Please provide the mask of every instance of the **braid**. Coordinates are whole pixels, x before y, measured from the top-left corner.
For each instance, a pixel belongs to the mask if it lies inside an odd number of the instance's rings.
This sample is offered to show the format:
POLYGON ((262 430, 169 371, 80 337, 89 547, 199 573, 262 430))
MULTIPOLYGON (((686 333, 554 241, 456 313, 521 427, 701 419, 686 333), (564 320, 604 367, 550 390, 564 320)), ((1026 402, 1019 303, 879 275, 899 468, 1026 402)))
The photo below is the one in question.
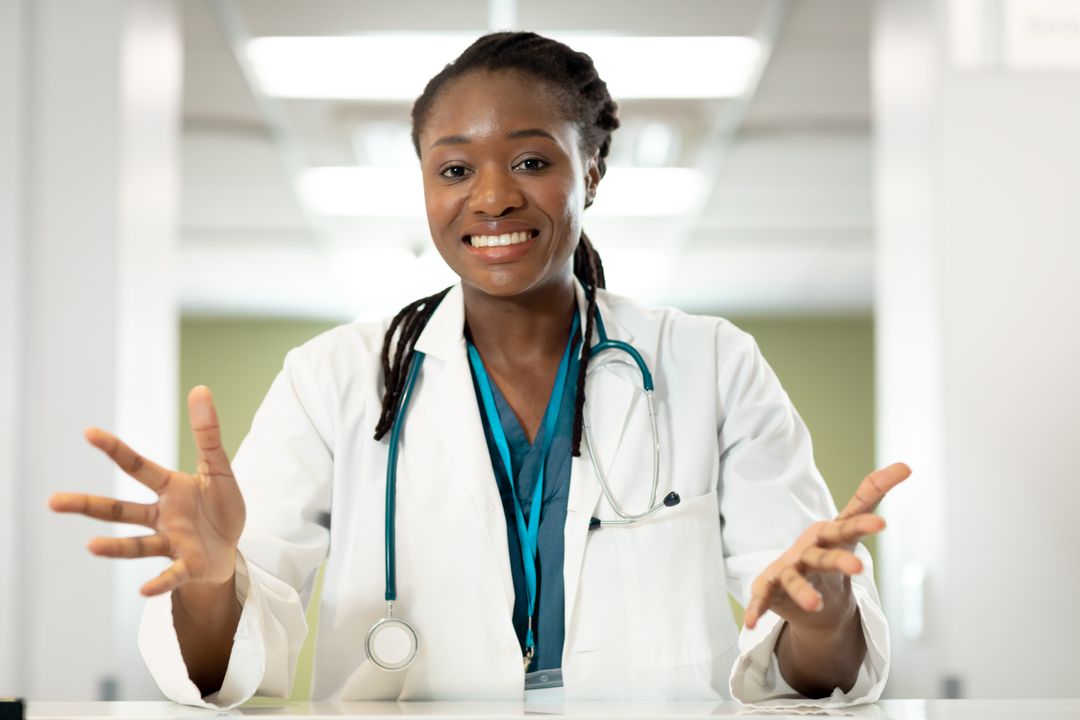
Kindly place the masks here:
POLYGON ((396 416, 408 371, 414 358, 414 347, 416 341, 435 309, 451 288, 447 288, 435 294, 416 301, 403 308, 393 319, 385 335, 381 356, 385 387, 380 418, 375 430, 375 441, 381 440, 392 427, 396 416), (393 360, 390 359, 390 349, 395 333, 400 326, 400 332, 397 341, 393 360))
POLYGON ((574 273, 584 286, 588 303, 578 373, 573 426, 572 454, 575 458, 580 456, 580 447, 583 428, 583 411, 585 395, 585 382, 592 341, 593 328, 596 311, 596 289, 605 287, 603 270, 599 255, 592 246, 586 234, 583 231, 574 256, 574 273))

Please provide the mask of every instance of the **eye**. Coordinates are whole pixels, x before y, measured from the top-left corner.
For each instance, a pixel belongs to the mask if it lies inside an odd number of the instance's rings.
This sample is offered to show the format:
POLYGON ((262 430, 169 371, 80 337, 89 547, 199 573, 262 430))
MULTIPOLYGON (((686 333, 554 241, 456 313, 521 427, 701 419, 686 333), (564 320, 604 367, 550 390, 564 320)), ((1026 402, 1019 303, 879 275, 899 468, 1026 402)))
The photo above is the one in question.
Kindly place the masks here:
POLYGON ((533 157, 531 158, 526 158, 522 160, 513 167, 516 169, 527 171, 538 171, 544 169, 549 166, 549 163, 542 159, 533 157))
POLYGON ((463 165, 451 165, 442 169, 439 173, 440 176, 449 179, 460 179, 464 177, 469 173, 469 169, 463 165))

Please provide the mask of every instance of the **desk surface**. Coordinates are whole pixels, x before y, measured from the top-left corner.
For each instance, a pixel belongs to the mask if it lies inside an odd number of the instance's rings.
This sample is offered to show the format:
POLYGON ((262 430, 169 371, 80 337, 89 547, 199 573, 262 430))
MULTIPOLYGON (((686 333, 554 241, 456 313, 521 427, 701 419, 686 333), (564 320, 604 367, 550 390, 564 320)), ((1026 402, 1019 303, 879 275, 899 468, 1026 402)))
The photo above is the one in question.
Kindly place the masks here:
MULTIPOLYGON (((283 717, 292 719, 309 718, 313 719, 351 717, 373 720, 406 716, 424 717, 428 720, 478 718, 485 720, 517 719, 547 715, 594 720, 644 720, 650 718, 733 718, 754 715, 780 719, 813 716, 871 718, 878 720, 1080 720, 1080 699, 1054 700, 883 700, 876 704, 807 713, 791 709, 779 711, 740 706, 732 702, 529 702, 514 703, 455 702, 402 703, 388 702, 297 703, 263 700, 227 713, 236 717, 283 717)), ((213 711, 161 702, 29 702, 26 715, 27 720, 93 719, 112 720, 149 720, 214 717, 213 711)))

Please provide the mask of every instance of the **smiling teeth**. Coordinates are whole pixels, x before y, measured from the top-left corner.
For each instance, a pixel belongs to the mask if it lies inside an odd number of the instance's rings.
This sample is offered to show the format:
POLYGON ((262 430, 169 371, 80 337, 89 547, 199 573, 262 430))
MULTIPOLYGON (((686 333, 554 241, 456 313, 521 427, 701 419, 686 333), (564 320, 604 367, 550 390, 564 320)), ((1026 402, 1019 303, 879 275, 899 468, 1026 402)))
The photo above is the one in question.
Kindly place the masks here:
POLYGON ((514 233, 495 235, 475 235, 469 236, 470 244, 474 247, 479 248, 511 245, 523 243, 530 239, 532 233, 528 232, 514 232, 514 233))

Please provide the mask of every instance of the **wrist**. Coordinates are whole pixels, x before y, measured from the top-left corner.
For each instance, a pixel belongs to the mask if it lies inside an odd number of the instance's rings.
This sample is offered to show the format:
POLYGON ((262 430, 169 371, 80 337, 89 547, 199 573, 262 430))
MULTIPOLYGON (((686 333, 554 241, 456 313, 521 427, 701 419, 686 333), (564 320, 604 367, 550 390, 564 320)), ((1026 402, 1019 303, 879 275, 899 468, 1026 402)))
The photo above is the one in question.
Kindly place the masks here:
POLYGON ((782 629, 774 651, 778 659, 781 672, 788 684, 806 697, 820 698, 829 696, 836 687, 848 693, 856 682, 860 665, 865 657, 866 647, 858 604, 852 603, 852 608, 830 623, 788 621, 782 629))
POLYGON ((222 611, 226 611, 239 604, 237 593, 236 575, 235 570, 230 577, 222 582, 189 582, 175 589, 172 593, 174 609, 178 608, 185 614, 192 617, 204 617, 208 614, 215 614, 222 611))

